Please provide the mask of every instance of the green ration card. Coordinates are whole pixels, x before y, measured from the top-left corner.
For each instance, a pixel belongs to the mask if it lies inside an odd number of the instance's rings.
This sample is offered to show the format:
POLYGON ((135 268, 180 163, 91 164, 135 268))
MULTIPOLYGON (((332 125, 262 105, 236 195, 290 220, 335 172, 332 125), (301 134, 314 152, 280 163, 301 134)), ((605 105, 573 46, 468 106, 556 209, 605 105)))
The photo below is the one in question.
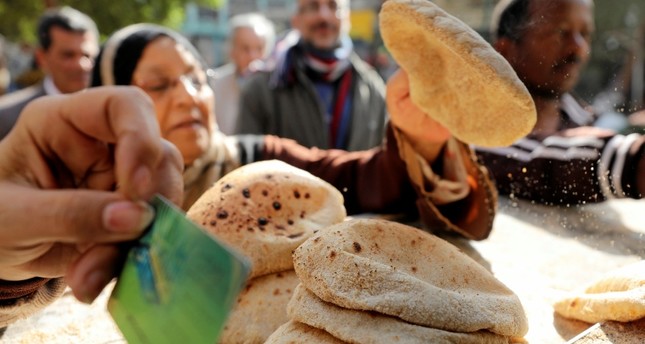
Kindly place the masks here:
POLYGON ((166 343, 216 343, 228 315, 245 283, 251 266, 246 259, 221 243, 185 217, 184 213, 162 197, 156 196, 152 203, 157 215, 148 231, 130 250, 126 262, 108 303, 108 310, 125 337, 130 344, 145 343, 161 344, 166 343))

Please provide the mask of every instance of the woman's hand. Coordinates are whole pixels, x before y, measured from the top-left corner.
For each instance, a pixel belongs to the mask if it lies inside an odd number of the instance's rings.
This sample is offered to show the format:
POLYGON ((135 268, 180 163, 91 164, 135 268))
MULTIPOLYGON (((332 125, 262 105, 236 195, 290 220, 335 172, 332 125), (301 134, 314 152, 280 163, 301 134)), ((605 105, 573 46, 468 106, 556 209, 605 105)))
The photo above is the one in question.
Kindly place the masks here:
POLYGON ((77 297, 83 301, 92 301, 117 272, 121 253, 116 243, 137 239, 154 216, 146 202, 156 193, 160 193, 180 205, 183 191, 182 172, 183 164, 180 154, 174 147, 161 138, 152 103, 144 93, 134 87, 111 87, 93 89, 70 95, 38 98, 25 108, 11 133, 0 144, 0 279, 17 281, 38 277, 65 277, 77 297))
POLYGON ((400 69, 390 77, 387 83, 386 100, 390 119, 393 125, 399 129, 412 144, 416 151, 430 163, 434 162, 448 139, 452 136, 448 130, 415 105, 410 98, 410 89, 409 80, 406 72, 400 69))

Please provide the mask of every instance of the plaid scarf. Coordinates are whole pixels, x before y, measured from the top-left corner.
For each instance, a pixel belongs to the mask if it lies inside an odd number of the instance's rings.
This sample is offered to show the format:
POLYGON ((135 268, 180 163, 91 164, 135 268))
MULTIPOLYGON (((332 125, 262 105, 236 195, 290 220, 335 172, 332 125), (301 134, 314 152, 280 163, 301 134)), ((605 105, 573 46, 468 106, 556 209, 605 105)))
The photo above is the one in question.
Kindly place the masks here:
POLYGON ((339 46, 333 50, 320 50, 301 40, 297 33, 290 33, 277 45, 273 59, 275 70, 270 81, 271 87, 285 87, 295 82, 295 68, 302 69, 313 83, 323 107, 326 111, 326 122, 329 126, 329 147, 343 149, 347 146, 352 106, 352 96, 351 98, 353 72, 349 58, 352 52, 353 46, 351 40, 348 36, 342 38, 339 46))

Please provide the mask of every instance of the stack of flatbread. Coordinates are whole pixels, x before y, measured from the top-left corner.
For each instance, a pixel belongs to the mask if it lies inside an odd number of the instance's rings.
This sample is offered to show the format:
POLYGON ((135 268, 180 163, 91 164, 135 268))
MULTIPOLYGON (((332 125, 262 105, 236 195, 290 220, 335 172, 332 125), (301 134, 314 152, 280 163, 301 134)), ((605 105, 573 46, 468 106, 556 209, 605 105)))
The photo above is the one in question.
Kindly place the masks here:
POLYGON ((288 320, 286 307, 294 289, 299 282, 293 268, 292 252, 303 242, 321 229, 344 220, 346 216, 342 195, 331 185, 307 172, 278 161, 267 161, 247 165, 235 170, 222 178, 189 209, 187 216, 192 220, 204 226, 210 233, 248 257, 252 264, 250 278, 245 289, 241 294, 220 338, 220 343, 263 343, 271 333, 288 320))
POLYGON ((296 249, 293 256, 295 270, 301 282, 296 289, 287 309, 291 321, 282 326, 268 338, 267 343, 507 343, 525 335, 528 327, 523 308, 517 296, 500 282, 487 270, 452 245, 426 232, 405 225, 383 220, 363 219, 348 221, 323 229, 296 249))
POLYGON ((645 318, 645 260, 644 260, 608 273, 587 287, 584 291, 572 293, 564 297, 554 304, 555 311, 563 317, 575 319, 590 323, 610 321, 630 322, 645 318))

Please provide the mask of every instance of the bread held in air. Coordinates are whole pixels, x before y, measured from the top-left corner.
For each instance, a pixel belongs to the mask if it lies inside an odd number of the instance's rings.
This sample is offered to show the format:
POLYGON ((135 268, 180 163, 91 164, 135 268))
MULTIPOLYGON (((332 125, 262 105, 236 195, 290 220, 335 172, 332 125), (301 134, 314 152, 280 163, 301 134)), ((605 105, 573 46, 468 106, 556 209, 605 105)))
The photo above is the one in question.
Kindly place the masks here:
POLYGON ((529 133, 533 128, 537 118, 535 106, 529 93, 508 62, 484 39, 467 25, 429 1, 423 0, 389 0, 383 4, 380 14, 380 30, 386 47, 401 68, 407 72, 410 80, 410 94, 412 101, 430 116, 451 131, 453 135, 464 142, 489 147, 509 145, 529 133))

